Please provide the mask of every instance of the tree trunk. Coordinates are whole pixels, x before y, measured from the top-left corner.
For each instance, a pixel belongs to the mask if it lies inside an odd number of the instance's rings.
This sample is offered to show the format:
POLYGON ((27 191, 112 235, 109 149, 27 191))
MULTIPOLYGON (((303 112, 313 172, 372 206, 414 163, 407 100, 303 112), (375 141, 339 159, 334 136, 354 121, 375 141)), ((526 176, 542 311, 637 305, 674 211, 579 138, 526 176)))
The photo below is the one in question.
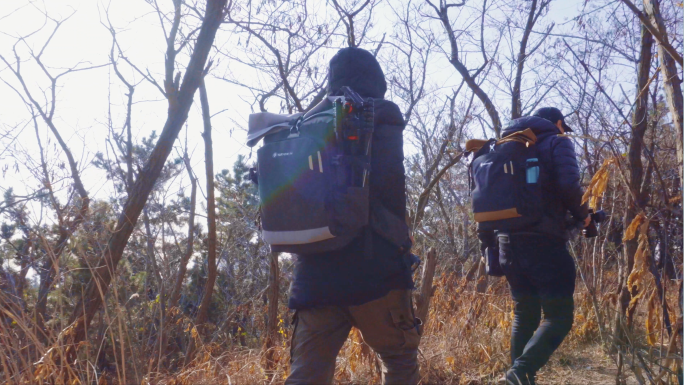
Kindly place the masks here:
POLYGON ((684 65, 684 61, 681 54, 666 40, 660 30, 650 22, 648 16, 643 13, 636 5, 629 0, 621 0, 639 19, 641 23, 658 41, 663 47, 680 65, 684 65))
POLYGON ((143 209, 143 223, 145 230, 145 236, 146 240, 145 245, 146 264, 145 272, 146 270, 145 285, 145 294, 148 300, 152 301, 155 300, 155 293, 153 289, 153 281, 154 275, 153 261, 155 257, 155 246, 150 223, 148 206, 143 209))
MULTIPOLYGON (((683 98, 681 85, 675 61, 665 48, 663 44, 658 44, 658 56, 660 60, 660 67, 664 77, 663 81, 665 94, 673 121, 674 129, 676 133, 676 144, 678 168, 680 180, 684 180, 684 171, 683 167, 684 161, 683 130, 683 98)), ((659 4, 659 0, 644 0, 644 8, 652 23, 657 27, 661 34, 665 44, 669 44, 669 39, 664 21, 661 14, 659 4)))
POLYGON ((223 19, 223 11, 227 0, 208 0, 204 20, 181 85, 167 94, 169 102, 168 117, 160 136, 148 160, 141 171, 129 195, 104 253, 92 271, 92 279, 88 284, 81 300, 75 307, 71 319, 71 325, 61 332, 66 339, 68 361, 72 363, 76 344, 86 338, 87 329, 95 314, 102 307, 104 297, 132 232, 156 181, 171 151, 176 138, 187 118, 192 101, 203 74, 203 69, 212 46, 216 32, 223 19))
POLYGON ((169 308, 177 307, 178 305, 181 294, 182 286, 187 270, 187 265, 193 252, 194 239, 196 195, 197 189, 197 180, 193 174, 190 165, 189 159, 186 152, 184 160, 191 183, 191 194, 190 211, 188 219, 188 233, 186 249, 185 253, 180 261, 179 268, 176 278, 175 284, 169 302, 169 308))
POLYGON ((432 247, 428 252, 426 260, 423 266, 420 291, 416 303, 417 310, 416 313, 416 317, 422 320, 423 324, 427 325, 428 320, 430 300, 434 293, 435 288, 433 285, 433 280, 437 264, 436 250, 432 247))
MULTIPOLYGON (((512 94, 511 119, 516 119, 522 117, 521 88, 521 84, 525 60, 527 59, 526 51, 528 39, 536 21, 535 15, 537 6, 537 0, 532 0, 525 29, 520 43, 520 47, 517 59, 516 67, 516 75, 514 79, 514 84, 512 94)), ((544 5, 543 2, 541 8, 543 9, 544 5)))
POLYGON ((269 283, 268 292, 268 305, 267 324, 266 337, 264 341, 263 350, 265 354, 267 376, 271 377, 273 373, 269 373, 275 367, 274 352, 275 342, 277 337, 279 294, 279 272, 278 253, 272 252, 270 256, 269 283))
MULTIPOLYGON (((648 86, 650 76, 651 52, 653 40, 651 33, 643 26, 641 26, 641 48, 638 68, 636 93, 637 97, 634 113, 632 119, 632 137, 628 149, 629 189, 631 193, 627 195, 627 208, 624 220, 624 228, 627 229, 638 212, 644 205, 644 198, 642 193, 643 167, 641 157, 643 146, 643 139, 648 126, 647 112, 648 102, 648 92, 643 90, 648 86)), ((624 248, 626 265, 625 274, 629 276, 634 264, 634 254, 637 248, 637 237, 626 242, 624 248)))
MULTIPOLYGON (((146 247, 146 251, 148 259, 147 263, 151 275, 155 277, 157 281, 157 292, 156 298, 148 298, 154 301, 158 299, 160 307, 159 312, 159 327, 156 332, 156 337, 155 342, 152 346, 151 356, 154 357, 148 361, 148 373, 157 364, 157 373, 159 370, 159 365, 163 357, 163 352, 166 346, 165 329, 166 306, 165 287, 156 259, 154 246, 155 242, 151 230, 149 217, 147 207, 143 211, 143 219, 147 238, 146 247)), ((152 313, 153 322, 158 322, 154 310, 152 313)), ((122 362, 125 362, 125 357, 122 357, 122 362)), ((162 241, 165 235, 162 233, 162 241)))
POLYGON ((21 304, 22 309, 26 309, 26 304, 24 298, 24 294, 26 283, 26 276, 28 272, 30 266, 29 261, 29 256, 30 250, 32 246, 32 241, 27 231, 25 241, 20 252, 16 253, 18 257, 20 266, 20 270, 17 275, 16 282, 16 293, 18 300, 21 304))
MULTIPOLYGON (((200 93, 200 98, 204 128, 203 136, 205 145, 205 164, 207 184, 207 224, 208 228, 207 241, 208 252, 207 255, 207 279, 204 286, 203 293, 195 323, 198 331, 202 336, 205 331, 204 325, 207 320, 217 274, 216 257, 216 225, 215 202, 214 183, 213 160, 213 147, 211 133, 212 128, 211 125, 207 94, 203 78, 201 78, 199 87, 200 93)), ((195 350, 195 343, 193 338, 188 345, 185 360, 186 365, 192 360, 195 350)))
MULTIPOLYGON (((652 34, 641 24, 641 45, 640 58, 638 66, 635 109, 632 120, 632 135, 628 150, 627 158, 629 173, 627 204, 623 225, 626 230, 638 212, 643 205, 641 190, 643 177, 643 167, 641 159, 643 140, 648 124, 647 114, 648 92, 642 92, 649 84, 650 67, 652 54, 651 50, 653 41, 652 34)), ((634 257, 638 244, 638 237, 624 241, 624 253, 620 281, 618 303, 620 313, 615 320, 615 331, 618 353, 618 373, 616 379, 618 384, 622 382, 621 375, 625 357, 625 349, 622 345, 626 339, 626 330, 629 326, 625 317, 631 297, 637 293, 630 293, 630 288, 626 287, 627 279, 633 268, 634 262, 634 257)))
POLYGON ((61 228, 59 238, 54 248, 46 250, 45 260, 40 272, 40 281, 37 300, 34 310, 35 318, 34 322, 37 328, 36 332, 42 342, 46 343, 49 337, 49 334, 44 324, 49 318, 47 314, 47 301, 48 295, 52 287, 56 273, 56 264, 58 267, 60 257, 67 243, 70 233, 61 228))
POLYGON ((433 189, 447 171, 454 165, 460 161, 463 156, 463 152, 449 161, 442 169, 437 172, 432 179, 424 189, 420 195, 417 204, 416 212, 414 218, 411 228, 415 230, 421 222, 427 206, 432 189, 433 189))
POLYGON ((214 183, 213 160, 213 148, 211 132, 212 128, 211 125, 207 94, 203 79, 201 79, 199 87, 200 91, 200 97, 204 127, 204 131, 203 135, 205 146, 205 159, 207 186, 207 220, 208 232, 207 236, 208 248, 207 260, 208 266, 208 275, 198 313, 196 321, 196 325, 203 325, 206 321, 217 275, 216 256, 216 225, 215 202, 214 183))
POLYGON ((487 289, 488 285, 488 276, 486 272, 486 263, 483 257, 478 264, 478 280, 476 284, 476 292, 481 293, 485 293, 487 289))
POLYGON ((55 267, 59 265, 59 261, 70 237, 83 222, 88 211, 90 200, 81 180, 77 165, 67 145, 63 140, 57 129, 53 124, 51 116, 43 115, 44 120, 49 126, 65 154, 69 163, 73 182, 74 190, 78 192, 80 199, 80 208, 71 221, 65 221, 64 217, 67 207, 60 207, 54 195, 41 141, 38 132, 37 119, 33 119, 37 142, 40 153, 41 167, 45 184, 48 190, 51 203, 58 219, 59 237, 56 243, 51 246, 45 243, 45 259, 39 272, 40 280, 37 302, 34 309, 35 321, 39 338, 43 343, 47 342, 49 336, 44 323, 47 318, 47 298, 52 286, 56 274, 55 267))
MULTIPOLYGON (((193 252, 194 238, 194 225, 197 187, 197 180, 194 176, 191 169, 187 152, 184 155, 184 160, 189 177, 191 181, 191 203, 190 212, 188 220, 188 237, 186 251, 180 261, 175 283, 169 298, 168 307, 162 303, 163 318, 165 319, 169 316, 165 311, 179 306, 179 301, 181 294, 182 286, 187 269, 187 264, 193 252)), ((159 334, 161 339, 159 343, 159 354, 150 361, 150 368, 156 366, 158 371, 163 359, 163 355, 167 348, 168 343, 167 332, 168 328, 163 328, 159 334)))

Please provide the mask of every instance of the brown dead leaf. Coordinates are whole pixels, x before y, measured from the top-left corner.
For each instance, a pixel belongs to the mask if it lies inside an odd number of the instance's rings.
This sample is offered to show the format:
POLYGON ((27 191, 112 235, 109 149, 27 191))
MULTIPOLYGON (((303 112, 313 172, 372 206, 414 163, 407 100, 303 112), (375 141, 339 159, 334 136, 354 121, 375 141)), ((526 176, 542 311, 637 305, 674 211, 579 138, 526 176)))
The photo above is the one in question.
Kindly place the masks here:
POLYGON ((657 291, 654 289, 649 299, 648 306, 648 310, 647 317, 645 322, 645 326, 647 334, 647 341, 650 346, 654 346, 657 342, 657 333, 661 326, 658 308, 659 303, 657 295, 657 291))
POLYGON ((610 166, 616 163, 616 158, 608 158, 596 172, 593 177, 582 198, 582 205, 588 201, 589 201, 589 206, 595 209, 600 198, 607 189, 610 173, 610 166))
POLYGON ((623 237, 623 241, 627 241, 633 239, 636 235, 637 231, 646 218, 646 217, 643 213, 639 213, 632 221, 625 232, 624 236, 623 237))
POLYGON ((643 295, 645 291, 643 280, 644 276, 648 270, 648 266, 650 262, 650 257, 651 257, 647 234, 643 231, 644 227, 642 227, 642 231, 639 237, 639 242, 637 250, 634 256, 634 266, 627 280, 627 287, 632 295, 632 298, 627 309, 627 314, 630 314, 636 306, 639 300, 643 295))

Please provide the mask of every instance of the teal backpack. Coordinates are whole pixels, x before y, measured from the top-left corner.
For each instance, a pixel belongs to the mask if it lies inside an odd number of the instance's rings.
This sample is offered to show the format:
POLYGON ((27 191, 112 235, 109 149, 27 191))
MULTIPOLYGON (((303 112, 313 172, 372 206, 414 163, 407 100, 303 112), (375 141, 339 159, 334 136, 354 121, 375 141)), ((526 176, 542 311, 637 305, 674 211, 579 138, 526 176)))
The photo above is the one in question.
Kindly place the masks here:
MULTIPOLYGON (((272 251, 300 254, 320 253, 339 249, 347 245, 369 227, 369 192, 370 154, 373 130, 373 98, 364 99, 349 88, 344 87, 344 97, 333 100, 326 100, 308 114, 288 117, 287 121, 268 127, 259 134, 265 142, 257 152, 257 164, 256 177, 261 204, 261 223, 263 240, 271 246, 272 251)), ((248 144, 254 145, 258 140, 253 137, 248 144)))

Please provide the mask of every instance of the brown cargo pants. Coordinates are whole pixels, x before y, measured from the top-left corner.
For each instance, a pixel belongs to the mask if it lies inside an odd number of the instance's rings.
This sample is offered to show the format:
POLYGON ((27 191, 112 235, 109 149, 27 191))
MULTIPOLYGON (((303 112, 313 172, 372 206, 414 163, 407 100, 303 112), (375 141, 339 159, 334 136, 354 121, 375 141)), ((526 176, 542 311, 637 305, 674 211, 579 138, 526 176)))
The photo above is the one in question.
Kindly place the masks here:
POLYGON ((332 384, 334 375, 336 358, 353 326, 359 329, 365 342, 379 355, 382 363, 382 384, 417 384, 419 380, 417 354, 421 331, 421 322, 414 315, 410 290, 393 290, 382 298, 357 306, 342 307, 332 306, 300 310, 295 313, 294 328, 291 346, 291 372, 285 383, 289 385, 300 384, 332 384))

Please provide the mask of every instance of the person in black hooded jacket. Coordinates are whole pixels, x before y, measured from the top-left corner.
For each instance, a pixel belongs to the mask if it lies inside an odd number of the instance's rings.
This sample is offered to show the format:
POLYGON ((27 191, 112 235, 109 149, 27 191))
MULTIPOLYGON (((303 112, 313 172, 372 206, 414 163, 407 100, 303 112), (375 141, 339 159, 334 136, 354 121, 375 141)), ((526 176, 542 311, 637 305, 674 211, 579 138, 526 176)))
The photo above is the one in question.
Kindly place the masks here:
POLYGON ((573 130, 565 123, 562 113, 557 108, 545 107, 536 111, 534 115, 513 120, 503 133, 503 137, 530 128, 537 137, 536 147, 540 162, 550 174, 546 184, 542 184, 543 194, 543 215, 540 222, 528 228, 511 233, 486 231, 479 231, 478 235, 484 247, 496 249, 498 242, 499 262, 509 283, 515 307, 511 339, 511 355, 512 367, 506 374, 504 381, 507 385, 522 385, 535 384, 536 373, 548 360, 572 328, 574 307, 573 297, 576 275, 574 262, 566 247, 569 234, 567 227, 567 215, 571 216, 574 222, 580 222, 586 227, 590 220, 586 205, 581 204, 582 192, 579 169, 572 141, 562 134, 573 130), (545 317, 541 320, 542 309, 545 317))
MULTIPOLYGON (((415 319, 411 295, 413 285, 410 262, 397 246, 376 235, 371 235, 372 247, 369 255, 362 235, 340 250, 321 254, 295 256, 294 275, 290 288, 289 307, 295 310, 291 350, 291 372, 285 384, 317 384, 332 383, 337 355, 353 326, 359 329, 365 342, 381 357, 383 383, 415 384, 419 380, 417 350, 420 339, 420 321, 415 319)), ((340 50, 330 61, 328 80, 328 98, 335 98, 342 86, 347 86, 365 98, 374 98, 374 130, 371 151, 370 196, 371 205, 380 204, 395 216, 404 220, 406 213, 405 178, 403 162, 403 131, 405 123, 398 105, 383 99, 387 87, 382 69, 372 53, 358 48, 346 48, 340 50)), ((327 100, 312 109, 311 113, 326 107, 327 100)))

